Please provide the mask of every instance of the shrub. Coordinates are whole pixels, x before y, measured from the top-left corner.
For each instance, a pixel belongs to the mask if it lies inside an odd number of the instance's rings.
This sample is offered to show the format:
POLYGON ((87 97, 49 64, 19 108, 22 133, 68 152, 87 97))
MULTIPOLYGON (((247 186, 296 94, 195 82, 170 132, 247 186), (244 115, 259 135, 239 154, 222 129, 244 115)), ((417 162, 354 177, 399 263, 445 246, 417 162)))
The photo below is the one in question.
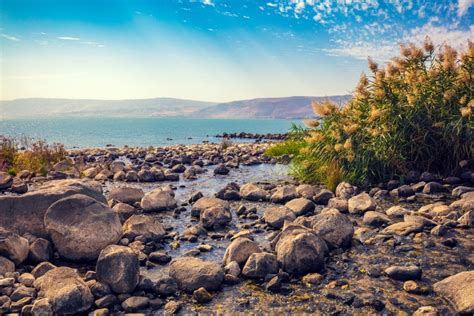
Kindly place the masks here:
POLYGON ((27 138, 23 138, 19 141, 10 137, 0 136, 0 157, 2 170, 8 170, 8 172, 14 174, 19 171, 26 170, 40 174, 45 175, 52 165, 64 159, 66 155, 66 151, 63 145, 59 143, 54 143, 50 144, 43 140, 37 140, 33 141, 27 138))
POLYGON ((474 121, 472 113, 474 109, 474 44, 469 41, 465 52, 459 52, 446 45, 435 49, 428 37, 422 48, 412 44, 401 47, 401 56, 394 58, 383 67, 379 67, 374 61, 369 58, 369 67, 372 73, 369 78, 363 73, 352 98, 345 107, 341 108, 327 101, 313 104, 314 113, 322 120, 313 120, 302 138, 304 144, 293 161, 295 177, 308 182, 331 182, 345 180, 363 186, 397 177, 402 178, 410 170, 430 171, 445 175, 455 173, 461 160, 471 159, 474 151, 474 121))

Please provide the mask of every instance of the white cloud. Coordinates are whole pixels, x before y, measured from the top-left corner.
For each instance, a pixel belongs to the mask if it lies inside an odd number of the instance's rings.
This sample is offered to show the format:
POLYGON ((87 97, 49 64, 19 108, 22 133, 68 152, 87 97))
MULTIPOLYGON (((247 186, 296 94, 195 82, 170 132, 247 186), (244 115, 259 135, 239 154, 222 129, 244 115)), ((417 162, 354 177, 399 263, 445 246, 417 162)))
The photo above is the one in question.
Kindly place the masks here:
POLYGON ((0 37, 13 41, 20 41, 20 39, 14 36, 3 33, 2 34, 1 32, 0 37))
POLYGON ((467 14, 468 9, 473 5, 474 5, 474 0, 458 0, 458 16, 463 16, 466 12, 467 14))
POLYGON ((78 41, 81 39, 76 37, 63 36, 62 37, 58 37, 58 39, 63 40, 74 41, 78 41))
POLYGON ((215 4, 214 5, 213 0, 202 0, 202 3, 205 5, 214 6, 215 4))
POLYGON ((268 2, 266 5, 270 7, 276 7, 279 6, 275 3, 268 2))

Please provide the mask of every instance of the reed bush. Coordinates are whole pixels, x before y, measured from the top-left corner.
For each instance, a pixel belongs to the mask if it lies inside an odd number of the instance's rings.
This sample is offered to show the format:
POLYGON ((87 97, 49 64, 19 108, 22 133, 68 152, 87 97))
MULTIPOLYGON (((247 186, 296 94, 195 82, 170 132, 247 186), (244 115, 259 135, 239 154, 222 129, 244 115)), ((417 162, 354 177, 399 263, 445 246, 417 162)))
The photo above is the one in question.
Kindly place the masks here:
MULTIPOLYGON (((465 51, 458 51, 447 45, 435 48, 428 37, 421 48, 413 44, 401 46, 401 54, 382 67, 369 58, 370 76, 362 75, 351 100, 345 106, 340 107, 328 101, 312 104, 316 119, 307 122, 308 127, 304 133, 300 133, 300 141, 304 142, 299 151, 292 161, 292 171, 294 176, 306 182, 326 183, 332 188, 340 181, 345 180, 363 186, 395 178, 402 178, 409 170, 430 171, 444 175, 455 174, 461 160, 472 159, 474 151, 474 121, 472 113, 474 109, 474 44, 468 41, 465 51)), ((277 145, 282 148, 290 144, 277 145)))

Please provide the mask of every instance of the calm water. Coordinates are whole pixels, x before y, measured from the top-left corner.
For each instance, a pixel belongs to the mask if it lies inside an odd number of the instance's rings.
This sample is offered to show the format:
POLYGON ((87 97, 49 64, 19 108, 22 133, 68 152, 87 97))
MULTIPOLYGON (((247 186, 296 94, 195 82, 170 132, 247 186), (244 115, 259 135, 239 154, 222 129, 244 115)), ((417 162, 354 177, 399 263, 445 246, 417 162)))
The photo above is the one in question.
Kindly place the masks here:
POLYGON ((132 146, 159 146, 163 145, 200 143, 205 140, 212 142, 220 142, 221 140, 213 136, 224 132, 275 133, 283 133, 288 131, 292 122, 288 120, 279 120, 207 119, 167 118, 51 118, 45 119, 28 119, 0 120, 0 135, 19 136, 26 136, 38 139, 44 139, 50 142, 60 142, 69 147, 103 147, 108 144, 119 146, 127 145, 132 146))

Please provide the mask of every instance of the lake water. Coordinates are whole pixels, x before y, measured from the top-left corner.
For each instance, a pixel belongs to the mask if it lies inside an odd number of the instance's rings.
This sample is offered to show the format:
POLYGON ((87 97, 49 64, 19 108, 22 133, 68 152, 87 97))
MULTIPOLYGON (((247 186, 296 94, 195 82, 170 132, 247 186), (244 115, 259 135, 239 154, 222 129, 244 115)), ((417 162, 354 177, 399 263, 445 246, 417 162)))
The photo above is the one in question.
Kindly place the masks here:
MULTIPOLYGON (((108 144, 116 146, 159 146, 177 144, 189 144, 200 143, 206 140, 212 142, 219 142, 223 140, 214 136, 223 132, 232 133, 237 132, 260 133, 284 133, 288 131, 292 122, 288 120, 258 119, 198 119, 176 118, 42 118, 40 119, 24 119, 0 120, 0 135, 18 136, 26 136, 37 139, 44 139, 50 142, 60 142, 69 147, 103 147, 108 144)), ((299 124, 299 120, 293 122, 299 124)))

